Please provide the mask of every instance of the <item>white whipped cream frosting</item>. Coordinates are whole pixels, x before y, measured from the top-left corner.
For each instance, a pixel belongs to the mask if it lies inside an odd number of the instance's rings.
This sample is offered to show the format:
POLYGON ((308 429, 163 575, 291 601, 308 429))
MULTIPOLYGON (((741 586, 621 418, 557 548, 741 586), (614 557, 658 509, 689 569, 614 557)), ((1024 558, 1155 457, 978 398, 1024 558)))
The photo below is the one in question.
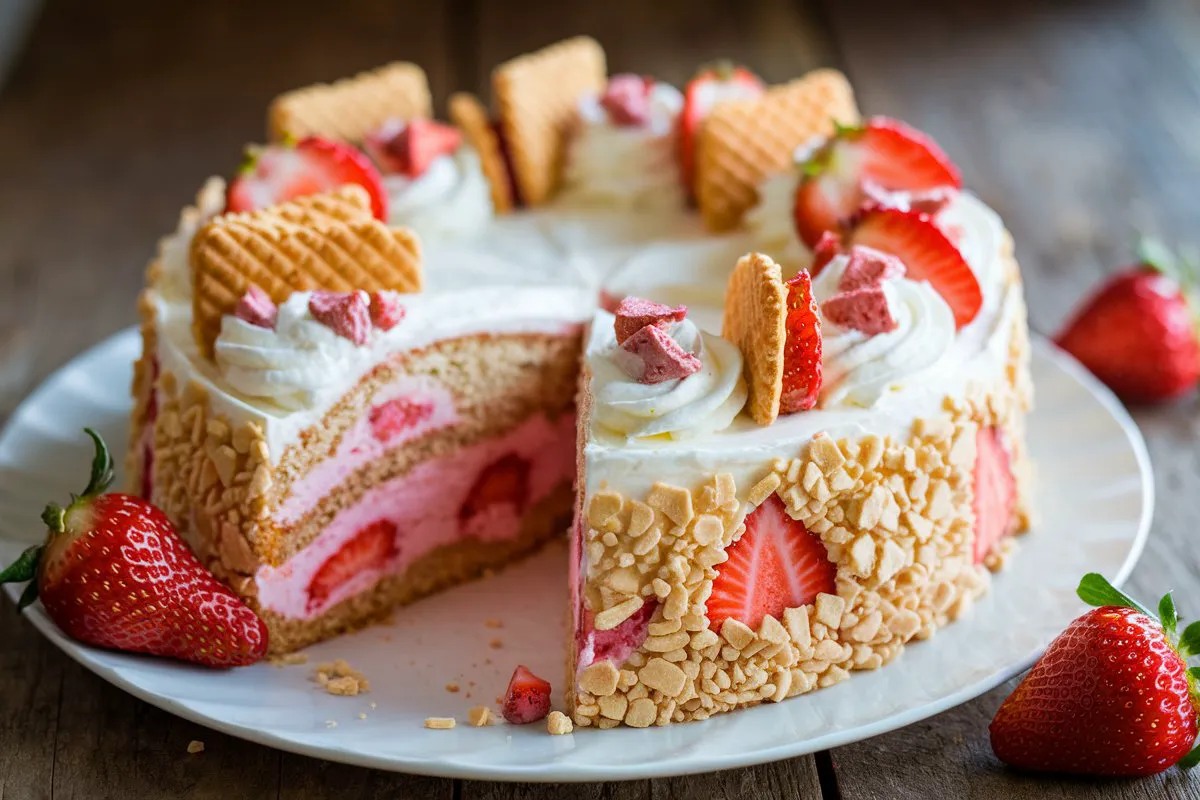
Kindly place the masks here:
MULTIPOLYGON (((943 359, 955 340, 955 322, 953 312, 945 301, 928 282, 897 277, 882 281, 882 288, 891 314, 897 325, 895 330, 870 336, 860 331, 836 325, 821 315, 823 371, 822 407, 856 406, 869 408, 877 403, 884 394, 902 389, 906 382, 920 380, 924 373, 943 359)), ((850 257, 843 255, 832 260, 813 281, 813 292, 818 306, 836 294, 850 257)))
POLYGON ((482 171, 479 156, 473 148, 464 144, 453 153, 440 156, 431 163, 423 175, 413 180, 401 174, 389 174, 382 177, 389 199, 389 225, 411 227, 420 237, 432 239, 476 236, 486 228, 494 216, 490 187, 482 171))
MULTIPOLYGON (((361 347, 313 318, 309 309, 310 292, 296 292, 280 306, 274 330, 256 326, 236 317, 227 315, 223 318, 221 331, 215 343, 215 359, 222 378, 235 390, 247 396, 271 400, 282 408, 299 409, 311 404, 329 383, 331 377, 349 371, 359 371, 370 358, 370 341, 361 347)), ((375 339, 380 333, 372 329, 370 336, 375 339)))
POLYGON ((630 439, 666 435, 673 439, 683 439, 722 430, 730 425, 746 403, 747 389, 742 375, 743 359, 736 347, 720 337, 700 330, 690 319, 671 325, 669 333, 682 349, 696 356, 702 363, 701 370, 686 377, 654 384, 639 383, 618 367, 612 355, 617 348, 613 315, 600 310, 593 321, 588 353, 593 399, 593 420, 596 425, 611 434, 630 439))
POLYGON ((569 146, 564 178, 564 200, 569 203, 614 208, 683 208, 684 198, 678 163, 676 121, 684 105, 681 93, 668 83, 656 82, 650 92, 650 115, 645 125, 623 126, 612 123, 597 94, 586 96, 578 103, 579 126, 569 146))

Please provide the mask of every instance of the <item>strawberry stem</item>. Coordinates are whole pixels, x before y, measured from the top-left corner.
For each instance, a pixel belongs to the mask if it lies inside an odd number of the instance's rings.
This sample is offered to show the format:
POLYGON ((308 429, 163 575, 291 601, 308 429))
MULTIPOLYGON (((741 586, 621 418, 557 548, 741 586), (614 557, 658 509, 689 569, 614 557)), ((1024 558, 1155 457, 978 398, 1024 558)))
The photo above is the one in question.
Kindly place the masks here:
POLYGON ((1177 649, 1182 657, 1187 658, 1200 652, 1200 621, 1189 624, 1185 629, 1179 639, 1177 649))
POLYGON ((1160 601, 1158 609, 1158 616, 1165 632, 1169 640, 1174 640, 1177 628, 1178 620, 1178 616, 1171 592, 1164 595, 1160 601))

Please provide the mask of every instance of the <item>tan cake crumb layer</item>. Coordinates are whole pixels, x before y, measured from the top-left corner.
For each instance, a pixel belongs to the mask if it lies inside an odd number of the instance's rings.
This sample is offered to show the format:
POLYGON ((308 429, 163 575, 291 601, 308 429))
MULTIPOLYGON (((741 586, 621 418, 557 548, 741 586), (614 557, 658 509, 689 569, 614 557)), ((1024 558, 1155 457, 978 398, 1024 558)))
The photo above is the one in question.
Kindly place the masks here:
POLYGON ((562 534, 570 524, 570 508, 573 498, 570 483, 564 482, 524 514, 519 535, 509 541, 487 542, 470 539, 443 546, 421 557, 401 573, 384 578, 372 589, 343 601, 313 620, 296 620, 259 607, 252 598, 251 604, 268 625, 271 654, 286 653, 325 639, 360 628, 382 619, 398 606, 406 605, 435 592, 479 577, 487 571, 498 569, 535 550, 551 537, 562 534))
POLYGON ((431 377, 451 391, 460 420, 453 427, 437 430, 390 451, 387 455, 360 468, 295 524, 282 528, 263 519, 256 538, 256 550, 266 563, 278 565, 309 544, 340 510, 354 505, 371 487, 401 475, 428 459, 448 457, 461 448, 505 434, 537 413, 554 418, 573 411, 573 390, 578 369, 578 354, 581 344, 579 335, 515 334, 502 336, 479 335, 443 341, 426 348, 406 352, 374 370, 328 414, 323 424, 307 431, 300 446, 289 447, 274 473, 276 485, 267 502, 274 508, 288 496, 290 485, 335 451, 342 437, 367 411, 375 394, 402 375, 431 377))

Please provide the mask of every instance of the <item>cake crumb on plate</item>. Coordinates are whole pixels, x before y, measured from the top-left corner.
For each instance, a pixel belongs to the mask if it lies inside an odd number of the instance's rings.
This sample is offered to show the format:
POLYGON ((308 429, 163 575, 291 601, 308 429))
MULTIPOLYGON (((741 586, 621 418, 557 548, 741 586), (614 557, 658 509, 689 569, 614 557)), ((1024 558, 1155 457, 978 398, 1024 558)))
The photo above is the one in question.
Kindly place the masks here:
POLYGON ((199 754, 205 752, 205 743, 198 740, 192 740, 187 747, 187 753, 193 755, 199 754))
POLYGON ((573 725, 570 719, 566 715, 559 711, 552 711, 547 718, 547 730, 552 735, 563 735, 573 733, 573 725))
POLYGON ((442 717, 429 717, 424 720, 424 727, 428 729, 442 730, 446 730, 455 728, 456 722, 454 718, 442 717))
POLYGON ((450 682, 445 685, 445 690, 450 693, 458 693, 461 688, 459 684, 454 682, 450 682))
POLYGON ((492 724, 494 717, 492 710, 486 706, 480 705, 469 708, 468 717, 471 725, 478 727, 488 726, 492 724))
POLYGON ((283 668, 289 666, 298 666, 307 664, 309 659, 308 654, 296 652, 272 656, 268 659, 268 663, 277 668, 283 668))
POLYGON ((316 668, 313 679, 325 689, 327 693, 337 696, 354 696, 369 691, 370 683, 363 673, 353 668, 344 659, 338 659, 333 662, 319 664, 316 668))

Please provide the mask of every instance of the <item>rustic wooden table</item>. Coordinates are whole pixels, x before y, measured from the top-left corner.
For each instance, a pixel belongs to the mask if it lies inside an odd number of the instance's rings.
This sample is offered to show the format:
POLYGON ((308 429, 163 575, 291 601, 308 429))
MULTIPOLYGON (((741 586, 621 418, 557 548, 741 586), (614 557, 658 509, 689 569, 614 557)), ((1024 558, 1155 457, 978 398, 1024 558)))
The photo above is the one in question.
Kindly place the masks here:
MULTIPOLYGON (((1195 240, 1200 166, 1200 2, 1188 0, 975 3, 963 0, 904 3, 862 0, 722 2, 718 0, 610 0, 577 8, 562 0, 395 3, 382 0, 167 3, 150 0, 51 0, 0 100, 0 422, 36 384, 82 349, 134 322, 134 299, 147 256, 206 175, 234 167, 241 144, 261 136, 266 102, 278 91, 403 57, 424 64, 439 102, 454 88, 484 89, 490 64, 566 35, 588 31, 606 46, 613 69, 649 72, 680 85, 699 62, 722 56, 744 61, 772 81, 821 65, 836 65, 850 74, 864 111, 900 116, 934 134, 962 167, 968 183, 1003 214, 1016 238, 1034 329, 1053 331, 1083 288, 1126 259, 1135 229, 1195 240)), ((1011 684, 916 726, 828 753, 707 776, 572 788, 498 785, 409 777, 310 760, 232 739, 170 716, 107 685, 60 654, 7 606, 0 609, 0 798, 532 797, 1042 797, 1200 797, 1200 780, 1177 773, 1137 782, 1064 781, 1016 775, 991 756, 986 725, 1011 684), (200 757, 184 752, 193 738, 208 744, 200 757)), ((1136 412, 1153 457, 1159 501, 1152 537, 1131 584, 1146 598, 1173 586, 1184 611, 1200 612, 1199 549, 1189 545, 1200 522, 1200 417, 1194 397, 1172 407, 1136 412)))

